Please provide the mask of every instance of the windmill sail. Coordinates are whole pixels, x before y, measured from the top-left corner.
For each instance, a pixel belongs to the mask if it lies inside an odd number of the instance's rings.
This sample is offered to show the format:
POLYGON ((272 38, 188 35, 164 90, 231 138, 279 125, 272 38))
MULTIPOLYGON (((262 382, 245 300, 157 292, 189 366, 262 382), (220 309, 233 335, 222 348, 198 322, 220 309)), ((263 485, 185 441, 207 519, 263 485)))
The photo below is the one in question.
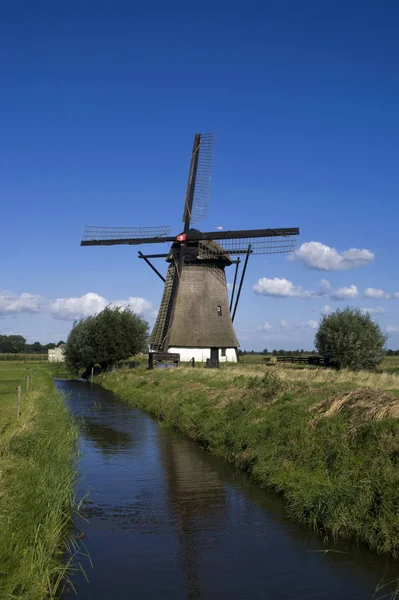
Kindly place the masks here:
POLYGON ((199 233, 198 237, 201 241, 199 242, 202 252, 214 257, 226 255, 243 254, 247 253, 248 246, 251 246, 250 254, 265 254, 288 253, 294 251, 299 231, 296 227, 289 229, 278 229, 252 230, 199 233), (212 239, 217 243, 209 244, 204 240, 212 239))
POLYGON ((162 241, 173 241, 175 237, 169 238, 171 228, 167 226, 133 227, 114 227, 92 226, 86 226, 81 244, 82 246, 93 245, 108 245, 129 244, 156 243, 162 241))
POLYGON ((266 237, 252 238, 228 239, 218 240, 218 245, 221 247, 220 254, 224 254, 226 253, 231 255, 238 254, 246 254, 249 245, 251 245, 251 254, 275 254, 292 252, 295 248, 296 244, 296 236, 285 236, 283 237, 266 237))
POLYGON ((190 167, 189 178, 184 208, 183 218, 183 222, 190 224, 207 218, 209 200, 210 194, 214 148, 214 133, 196 134, 195 135, 190 167))

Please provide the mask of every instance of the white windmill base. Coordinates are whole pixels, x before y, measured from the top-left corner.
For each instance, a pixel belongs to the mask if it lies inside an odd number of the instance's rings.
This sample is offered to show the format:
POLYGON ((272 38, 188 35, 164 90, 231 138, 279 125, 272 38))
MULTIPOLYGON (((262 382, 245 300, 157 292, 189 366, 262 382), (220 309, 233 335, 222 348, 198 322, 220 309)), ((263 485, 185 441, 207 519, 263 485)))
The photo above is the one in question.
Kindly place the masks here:
MULTIPOLYGON (((190 361, 193 357, 196 362, 206 362, 207 358, 211 358, 211 348, 201 348, 175 347, 171 347, 167 349, 169 353, 176 353, 180 354, 180 362, 184 363, 190 361)), ((236 348, 218 348, 219 360, 221 362, 230 362, 237 363, 237 353, 236 348)))

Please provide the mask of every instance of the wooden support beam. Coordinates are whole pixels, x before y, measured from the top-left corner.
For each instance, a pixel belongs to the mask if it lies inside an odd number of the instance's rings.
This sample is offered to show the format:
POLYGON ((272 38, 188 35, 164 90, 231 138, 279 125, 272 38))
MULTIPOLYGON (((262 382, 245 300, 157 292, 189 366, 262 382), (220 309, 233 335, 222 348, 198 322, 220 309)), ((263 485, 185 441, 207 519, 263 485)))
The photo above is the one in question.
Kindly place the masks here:
POLYGON ((148 259, 148 258, 141 253, 141 251, 138 252, 140 258, 144 259, 145 261, 150 267, 158 276, 165 284, 165 279, 162 275, 148 259))
POLYGON ((152 254, 148 254, 144 255, 141 253, 142 255, 138 257, 143 258, 153 259, 156 258, 165 258, 169 256, 169 254, 167 253, 152 254))
POLYGON ((234 262, 236 263, 236 267, 235 272, 233 286, 230 303, 230 314, 233 306, 233 304, 235 291, 237 276, 239 266, 240 262, 240 258, 239 258, 235 261, 234 262))
POLYGON ((251 252, 251 245, 248 246, 248 247, 246 256, 243 268, 243 270, 241 278, 237 295, 237 297, 232 317, 232 322, 234 322, 235 315, 237 309, 243 282, 244 280, 246 270, 249 257, 249 256, 251 252))

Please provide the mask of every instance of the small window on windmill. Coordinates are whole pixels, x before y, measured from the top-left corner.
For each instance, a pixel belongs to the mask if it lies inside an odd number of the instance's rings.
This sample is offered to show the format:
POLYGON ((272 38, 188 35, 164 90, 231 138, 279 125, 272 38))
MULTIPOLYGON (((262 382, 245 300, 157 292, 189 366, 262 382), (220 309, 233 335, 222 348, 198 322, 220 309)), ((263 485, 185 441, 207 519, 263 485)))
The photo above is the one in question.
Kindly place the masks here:
POLYGON ((226 357, 226 348, 221 348, 221 357, 226 357))
POLYGON ((220 316, 221 318, 222 314, 222 307, 223 306, 219 305, 217 307, 218 316, 220 316))

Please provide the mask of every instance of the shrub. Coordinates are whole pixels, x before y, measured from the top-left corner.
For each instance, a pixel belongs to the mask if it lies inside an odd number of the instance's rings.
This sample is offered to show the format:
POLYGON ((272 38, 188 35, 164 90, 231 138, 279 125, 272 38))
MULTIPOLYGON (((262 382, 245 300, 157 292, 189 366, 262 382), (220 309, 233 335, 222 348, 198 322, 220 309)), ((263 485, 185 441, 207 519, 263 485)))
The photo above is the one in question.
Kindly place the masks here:
POLYGON ((386 337, 382 333, 378 324, 372 320, 369 314, 362 314, 359 309, 347 307, 343 310, 338 310, 332 314, 323 318, 315 338, 315 345, 318 351, 325 357, 327 364, 339 369, 344 368, 355 370, 371 370, 376 368, 383 359, 385 353, 384 348, 386 337))
POLYGON ((251 378, 248 385, 248 389, 253 390, 255 399, 256 398, 268 401, 273 400, 277 400, 281 395, 285 393, 287 387, 286 383, 278 374, 275 369, 264 372, 263 378, 257 377, 251 378))
POLYGON ((105 369, 116 364, 121 360, 145 350, 148 336, 148 324, 145 320, 128 309, 106 307, 102 312, 95 316, 88 317, 75 323, 68 337, 65 353, 66 367, 75 374, 81 369, 88 369, 97 364, 105 369))

